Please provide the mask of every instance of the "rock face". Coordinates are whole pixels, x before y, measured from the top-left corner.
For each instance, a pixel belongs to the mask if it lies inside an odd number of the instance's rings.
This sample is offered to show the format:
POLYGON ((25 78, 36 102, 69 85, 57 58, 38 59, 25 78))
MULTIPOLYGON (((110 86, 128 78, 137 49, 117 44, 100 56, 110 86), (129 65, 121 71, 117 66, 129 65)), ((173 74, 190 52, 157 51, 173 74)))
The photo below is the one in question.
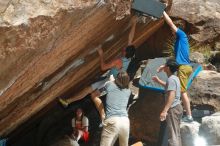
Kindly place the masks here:
POLYGON ((79 1, 81 0, 72 1, 67 0, 63 1, 55 0, 36 0, 38 1, 24 0, 19 1, 11 0, 7 0, 5 1, 1 0, 1 15, 2 17, 1 22, 1 26, 5 25, 6 26, 15 25, 26 24, 26 26, 29 22, 29 18, 34 18, 41 15, 44 16, 49 16, 53 17, 60 9, 69 9, 82 8, 94 6, 94 5, 98 2, 94 0, 84 1, 86 0, 79 1))
POLYGON ((139 94, 139 98, 138 98, 136 103, 133 104, 129 110, 129 116, 131 124, 131 133, 133 138, 140 140, 150 141, 151 142, 156 143, 159 137, 160 124, 159 117, 159 116, 164 104, 164 99, 163 94, 155 92, 156 91, 150 91, 146 89, 140 89, 139 94))
POLYGON ((216 111, 220 111, 220 73, 213 71, 204 70, 199 73, 199 74, 195 79, 192 84, 190 88, 189 93, 191 98, 191 102, 194 104, 198 104, 203 105, 203 104, 213 106, 216 111))
POLYGON ((192 146, 195 144, 193 143, 196 137, 198 137, 199 129, 200 125, 199 123, 194 121, 195 122, 189 123, 182 122, 180 126, 181 130, 181 135, 182 145, 185 146, 192 146))
POLYGON ((213 51, 212 53, 211 51, 211 56, 209 60, 210 62, 216 66, 218 72, 220 72, 220 51, 213 51))
MULTIPOLYGON (((18 0, 20 1, 12 0, 1 0, 0 3, 0 14, 1 12, 0 26, 9 26, 13 25, 13 26, 22 24, 27 25, 28 25, 30 21, 29 20, 30 18, 34 18, 40 16, 50 16, 52 17, 56 15, 59 10, 63 9, 63 10, 84 9, 89 7, 100 6, 106 4, 104 0, 66 0, 62 1, 58 0, 38 0, 34 1, 28 0, 18 0)), ((121 19, 125 17, 125 15, 131 14, 130 13, 130 1, 128 0, 123 0, 117 1, 111 0, 109 2, 113 11, 116 11, 116 16, 115 14, 116 19, 121 19)))
POLYGON ((217 113, 213 114, 213 115, 202 118, 202 123, 200 127, 199 134, 204 137, 209 145, 219 145, 220 143, 220 129, 219 131, 220 127, 220 113, 217 113))
POLYGON ((205 63, 205 58, 203 54, 198 52, 194 52, 190 54, 190 60, 194 62, 202 64, 205 63))
MULTIPOLYGON (((110 60, 119 54, 122 48, 126 46, 128 37, 130 16, 118 21, 115 20, 119 14, 121 19, 127 12, 128 7, 123 5, 128 1, 110 1, 106 3, 102 1, 90 0, 67 0, 63 1, 57 0, 22 0, 18 1, 0 0, 0 7, 0 30, 1 34, 0 39, 0 68, 1 66, 0 77, 1 81, 0 86, 0 136, 7 136, 14 130, 23 123, 31 119, 34 115, 37 120, 38 114, 42 115, 54 105, 57 97, 63 95, 71 96, 91 83, 95 78, 101 74, 99 64, 99 59, 95 49, 102 43, 104 51, 105 59, 110 60), (116 13, 111 11, 113 3, 116 13)), ((154 21, 150 20, 148 24, 138 24, 134 40, 134 45, 138 47, 163 24, 163 20, 154 21)))
POLYGON ((219 112, 210 116, 206 116, 202 118, 202 121, 200 125, 198 122, 186 123, 181 123, 181 134, 182 142, 183 146, 190 146, 194 145, 194 143, 199 137, 203 138, 208 145, 219 145, 220 143, 220 130, 219 132, 220 126, 220 114, 219 112))
MULTIPOLYGON (((198 44, 206 45, 213 50, 219 50, 220 38, 220 1, 218 0, 173 0, 171 10, 169 14, 174 22, 179 26, 178 24, 184 27, 184 30, 191 40, 195 41, 197 45, 198 44)), ((171 32, 170 27, 166 24, 162 27, 142 45, 143 50, 149 49, 153 52, 158 56, 162 56, 166 55, 170 56, 170 52, 168 55, 167 53, 170 48, 174 48, 171 45, 173 41, 173 36, 171 32)), ((148 56, 154 58, 156 56, 148 56)), ((193 51, 199 51, 198 49, 193 51)))
POLYGON ((173 3, 170 15, 176 18, 180 18, 186 21, 191 25, 192 25, 191 30, 192 34, 190 36, 194 39, 199 42, 206 42, 211 43, 213 47, 218 46, 220 38, 220 1, 218 0, 189 0, 191 1, 185 0, 173 0, 173 3))

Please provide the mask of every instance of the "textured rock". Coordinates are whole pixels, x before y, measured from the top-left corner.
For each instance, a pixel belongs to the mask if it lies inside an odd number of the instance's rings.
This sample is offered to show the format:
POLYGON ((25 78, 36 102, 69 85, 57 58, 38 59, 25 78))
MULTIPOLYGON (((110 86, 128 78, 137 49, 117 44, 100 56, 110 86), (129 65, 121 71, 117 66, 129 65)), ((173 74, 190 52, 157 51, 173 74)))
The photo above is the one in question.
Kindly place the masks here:
POLYGON ((157 142, 159 134, 160 126, 159 116, 164 104, 164 99, 162 94, 147 90, 148 89, 140 89, 139 93, 139 97, 135 103, 130 107, 129 111, 129 115, 131 126, 131 133, 132 137, 133 137, 140 140, 141 139, 147 141, 153 142, 157 142))
POLYGON ((219 41, 215 43, 215 50, 216 50, 220 51, 220 42, 219 41))
POLYGON ((33 1, 29 0, 18 0, 20 1, 12 0, 6 0, 8 1, 1 0, 1 3, 3 3, 3 5, 1 5, 1 13, 2 19, 0 25, 3 26, 3 25, 8 26, 13 25, 28 24, 30 18, 34 18, 40 16, 51 16, 51 17, 55 16, 58 11, 62 9, 76 9, 80 8, 80 9, 93 6, 99 1, 93 0, 73 0, 75 1, 70 0, 66 0, 62 1, 58 0, 37 0, 33 1))
POLYGON ((202 118, 202 123, 200 127, 199 134, 204 137, 209 145, 219 145, 220 143, 220 129, 219 131, 220 127, 220 113, 217 113, 213 114, 213 115, 202 118))
MULTIPOLYGON (((130 16, 116 22, 116 14, 111 11, 111 3, 107 3, 101 7, 96 6, 97 1, 57 1, 44 0, 38 1, 25 0, 13 1, 4 1, 1 10, 1 24, 0 30, 1 34, 0 39, 0 68, 1 66, 0 77, 1 81, 0 86, 0 136, 6 136, 23 123, 31 119, 34 115, 43 114, 50 109, 54 104, 57 97, 67 93, 71 96, 90 84, 95 78, 101 74, 98 55, 95 50, 102 43, 106 60, 112 59, 120 53, 122 48, 126 46, 129 30, 129 24, 130 16)), ((151 21, 147 24, 138 24, 134 42, 135 46, 139 46, 163 24, 163 20, 151 21)))
POLYGON ((209 60, 212 64, 216 66, 218 72, 220 72, 220 51, 212 51, 211 54, 211 56, 209 60))
POLYGON ((189 0, 191 1, 185 0, 173 0, 173 3, 171 11, 171 16, 185 20, 192 25, 193 25, 192 32, 194 33, 190 36, 197 41, 202 42, 212 42, 216 40, 219 40, 220 35, 220 1, 218 0, 189 0))
POLYGON ((119 20, 125 17, 125 16, 130 14, 131 5, 130 0, 110 0, 112 10, 115 12, 116 12, 116 19, 119 20))
POLYGON ((216 65, 215 67, 213 64, 209 63, 204 65, 203 64, 203 68, 204 70, 208 70, 217 71, 216 65))
MULTIPOLYGON (((30 18, 34 18, 40 16, 50 16, 52 17, 56 15, 58 11, 62 10, 61 9, 70 11, 74 9, 83 9, 97 5, 100 6, 107 4, 104 0, 62 0, 64 1, 56 0, 34 0, 36 1, 28 0, 18 0, 20 1, 12 0, 1 0, 0 3, 0 11, 1 13, 0 26, 8 26, 13 25, 28 24, 30 18)), ((130 1, 128 0, 121 0, 119 1, 111 0, 107 3, 111 4, 112 11, 116 12, 115 18, 119 20, 130 14, 130 1)))
POLYGON ((204 55, 202 53, 196 52, 194 52, 190 54, 190 60, 197 63, 203 64, 205 61, 204 55))
POLYGON ((192 84, 190 88, 189 95, 190 93, 191 101, 194 104, 204 105, 203 104, 212 106, 215 110, 220 111, 220 73, 213 71, 204 70, 199 73, 199 74, 195 79, 192 84))
POLYGON ((194 121, 195 122, 189 123, 182 122, 180 126, 181 130, 181 135, 182 145, 185 146, 192 146, 195 144, 193 143, 196 137, 198 136, 200 124, 199 123, 194 121))
MULTIPOLYGON (((188 36, 191 45, 197 45, 201 44, 206 46, 207 45, 213 50, 219 50, 220 30, 220 1, 218 0, 173 0, 171 10, 169 14, 174 22, 178 26, 183 26, 184 30, 188 36)), ((160 56, 170 56, 170 52, 173 47, 174 39, 169 26, 165 23, 166 24, 162 27, 141 46, 142 50, 150 49, 151 53, 156 54, 153 56, 149 54, 149 58, 154 58, 160 56)), ((199 51, 198 49, 193 51, 199 51)))

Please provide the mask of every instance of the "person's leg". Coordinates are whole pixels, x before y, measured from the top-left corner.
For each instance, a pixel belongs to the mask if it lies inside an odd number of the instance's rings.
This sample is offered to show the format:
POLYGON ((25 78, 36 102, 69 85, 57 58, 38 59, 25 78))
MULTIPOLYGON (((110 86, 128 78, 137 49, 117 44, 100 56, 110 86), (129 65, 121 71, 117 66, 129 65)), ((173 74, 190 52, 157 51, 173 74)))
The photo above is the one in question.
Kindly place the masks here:
POLYGON ((78 134, 76 140, 76 141, 80 141, 78 140, 81 139, 83 136, 83 131, 79 130, 78 129, 78 134))
POLYGON ((106 81, 108 81, 108 78, 106 78, 102 80, 94 83, 92 85, 85 88, 75 95, 67 99, 65 99, 59 98, 59 102, 65 107, 66 107, 71 103, 75 101, 79 100, 83 98, 87 95, 91 93, 97 89, 99 89, 103 87, 104 87, 106 81))
POLYGON ((182 105, 177 105, 176 108, 176 118, 175 122, 176 120, 175 124, 175 128, 177 132, 177 134, 178 146, 182 146, 181 136, 180 131, 180 126, 183 113, 183 109, 182 105))
POLYGON ((71 97, 66 100, 68 104, 72 103, 73 102, 81 99, 87 95, 94 91, 91 86, 89 86, 87 87, 82 90, 77 94, 71 97))
POLYGON ((177 108, 177 121, 176 125, 178 130, 177 129, 178 137, 179 146, 182 146, 182 142, 181 138, 180 127, 181 121, 183 114, 183 109, 182 105, 179 105, 177 108))
POLYGON ((192 119, 192 115, 191 111, 190 102, 187 92, 183 92, 182 91, 181 96, 185 110, 186 110, 186 114, 188 117, 188 119, 192 119))
POLYGON ((73 102, 79 100, 83 98, 94 90, 91 88, 93 87, 89 86, 85 88, 75 95, 67 99, 65 99, 59 98, 59 102, 65 107, 66 107, 73 102))
POLYGON ((168 146, 181 146, 181 142, 180 127, 180 122, 182 114, 182 107, 181 105, 177 105, 176 107, 169 109, 166 120, 167 121, 168 137, 168 146))
POLYGON ((115 140, 117 137, 118 133, 118 129, 116 123, 115 118, 110 118, 104 121, 105 122, 105 126, 103 128, 101 136, 100 146, 113 146, 115 142, 115 140))
POLYGON ((193 121, 192 115, 191 112, 190 102, 189 98, 187 94, 187 87, 189 76, 191 75, 192 71, 192 67, 188 65, 181 65, 179 68, 178 72, 178 76, 180 81, 181 89, 181 98, 183 102, 184 108, 186 111, 186 115, 187 115, 184 121, 189 122, 193 121))
POLYGON ((120 125, 119 128, 120 126, 119 133, 119 145, 122 146, 128 146, 129 135, 130 127, 130 122, 128 118, 129 117, 122 117, 121 116, 120 121, 118 121, 119 125, 120 125))
POLYGON ((91 93, 91 98, 97 109, 100 115, 102 122, 105 118, 105 113, 103 104, 100 98, 99 99, 100 93, 98 90, 95 91, 91 93))

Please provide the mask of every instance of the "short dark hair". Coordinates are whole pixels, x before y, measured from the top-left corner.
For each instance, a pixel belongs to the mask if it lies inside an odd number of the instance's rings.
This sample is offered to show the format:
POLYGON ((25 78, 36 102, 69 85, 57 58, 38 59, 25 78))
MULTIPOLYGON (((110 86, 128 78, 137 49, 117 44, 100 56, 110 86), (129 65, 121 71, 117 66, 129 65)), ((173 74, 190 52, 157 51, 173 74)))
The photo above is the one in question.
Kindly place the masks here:
POLYGON ((179 66, 174 58, 171 58, 167 59, 167 61, 165 65, 168 67, 169 67, 170 71, 173 73, 174 73, 178 70, 179 66))
POLYGON ((136 50, 134 45, 130 45, 126 47, 125 52, 126 52, 125 56, 126 58, 130 58, 134 57, 135 53, 136 50))
POLYGON ((130 78, 126 71, 120 71, 118 74, 116 79, 115 80, 116 85, 121 89, 124 89, 129 87, 129 84, 130 78))

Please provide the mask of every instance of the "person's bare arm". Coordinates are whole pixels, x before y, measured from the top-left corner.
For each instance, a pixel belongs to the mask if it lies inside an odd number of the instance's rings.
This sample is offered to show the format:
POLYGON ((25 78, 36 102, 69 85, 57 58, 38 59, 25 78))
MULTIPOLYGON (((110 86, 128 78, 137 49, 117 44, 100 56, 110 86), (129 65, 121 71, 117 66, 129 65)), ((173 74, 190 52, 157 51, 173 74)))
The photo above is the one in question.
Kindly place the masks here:
POLYGON ((158 76, 154 76, 153 75, 152 80, 160 84, 165 87, 166 86, 166 82, 165 82, 157 77, 158 76))
POLYGON ((166 117, 167 113, 173 102, 175 98, 176 91, 171 90, 173 91, 168 91, 168 97, 166 101, 165 105, 160 115, 160 120, 163 121, 167 118, 166 117))
POLYGON ((96 92, 91 93, 91 98, 97 109, 100 115, 101 120, 104 121, 105 117, 105 113, 104 106, 100 98, 99 99, 100 95, 100 92, 98 91, 94 91, 96 92))
POLYGON ((171 29, 173 32, 177 32, 177 27, 176 26, 166 12, 164 10, 163 15, 166 22, 171 28, 171 29))
POLYGON ((131 45, 133 45, 133 41, 136 27, 137 20, 136 16, 133 16, 131 19, 130 24, 131 22, 131 28, 128 38, 128 46, 131 45))
POLYGON ((102 48, 100 48, 99 47, 98 52, 100 58, 101 70, 104 71, 105 71, 114 67, 116 67, 120 68, 120 66, 122 66, 121 60, 119 59, 112 60, 111 62, 107 63, 104 62, 104 57, 102 48))
POLYGON ((84 126, 83 128, 84 129, 82 130, 87 132, 88 130, 88 126, 84 126))

